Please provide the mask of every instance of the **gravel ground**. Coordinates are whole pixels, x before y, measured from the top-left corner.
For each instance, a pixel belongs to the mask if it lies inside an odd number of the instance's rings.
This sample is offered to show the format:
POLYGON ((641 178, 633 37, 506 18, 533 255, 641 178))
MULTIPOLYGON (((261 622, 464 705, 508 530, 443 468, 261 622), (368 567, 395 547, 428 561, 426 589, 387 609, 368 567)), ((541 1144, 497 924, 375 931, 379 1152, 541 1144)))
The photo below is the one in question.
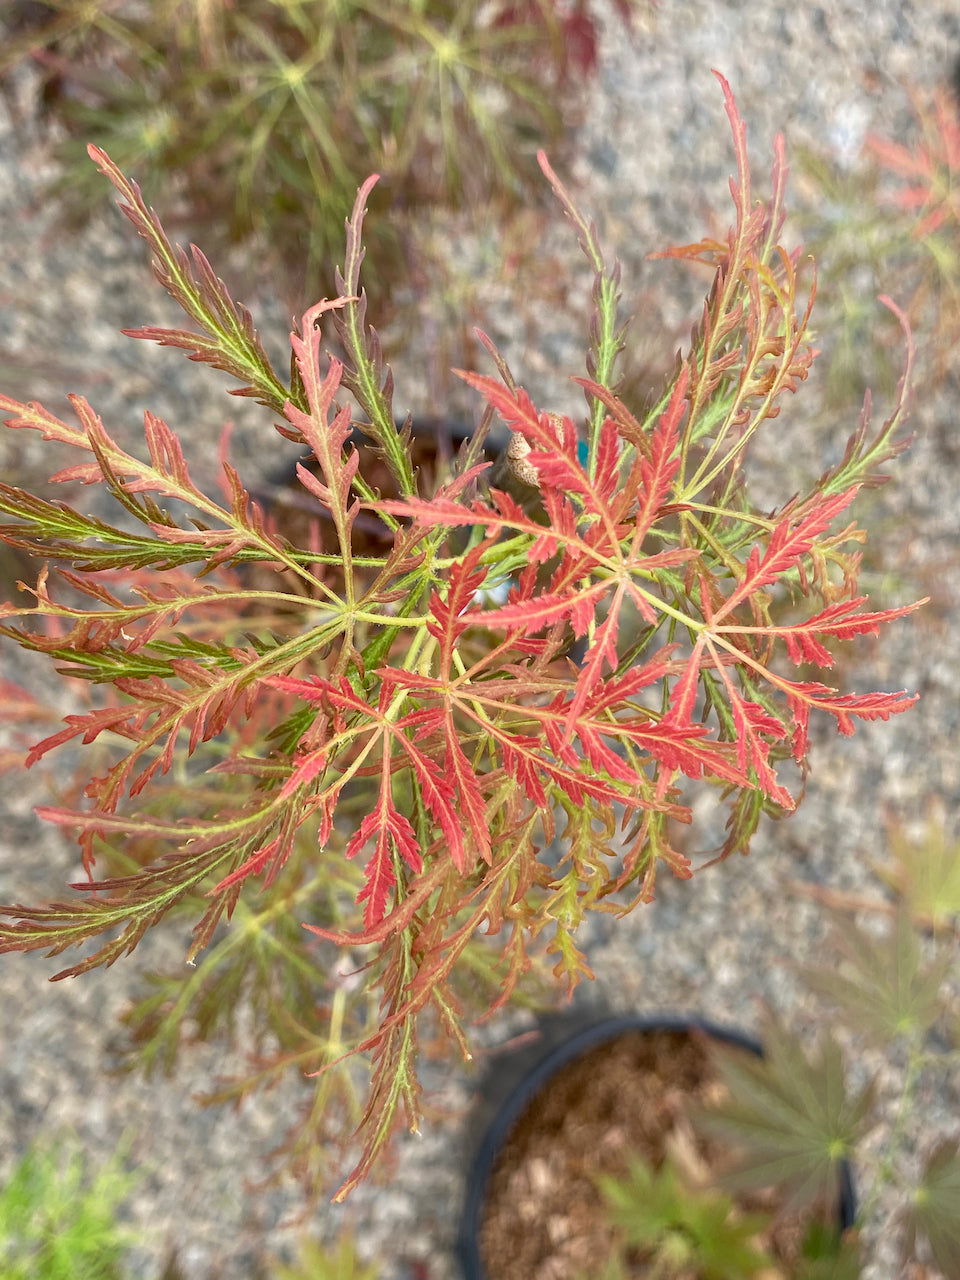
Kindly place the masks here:
MULTIPOLYGON (((875 608, 931 595, 926 611, 853 648, 841 672, 846 689, 918 689, 923 698, 914 712, 843 739, 818 726, 806 800, 796 817, 761 828, 752 854, 683 883, 662 880, 654 906, 592 927, 589 958, 598 978, 590 995, 617 1009, 691 1010, 754 1028, 764 1000, 797 1025, 811 1026, 818 1009, 796 978, 795 966, 814 957, 826 930, 823 914, 810 897, 789 888, 796 880, 864 895, 877 892, 869 864, 885 857, 889 816, 916 825, 936 803, 952 818, 960 792, 956 674, 960 646, 955 353, 945 352, 943 381, 918 383, 913 416, 916 444, 861 512, 875 540, 863 578, 875 608)), ((904 138, 909 125, 907 80, 925 88, 948 78, 960 49, 959 1, 743 5, 736 0, 660 0, 639 17, 630 42, 611 24, 571 176, 624 265, 624 299, 640 297, 647 325, 670 332, 682 311, 662 283, 676 280, 669 266, 644 261, 647 252, 727 225, 732 156, 721 96, 709 68, 729 77, 745 120, 757 191, 764 191, 775 130, 784 131, 791 154, 810 147, 843 165, 853 164, 868 131, 904 138)), ((121 1037, 117 1019, 145 972, 182 954, 182 938, 148 939, 131 961, 67 984, 46 985, 52 964, 38 956, 4 956, 0 971, 0 1178, 35 1135, 67 1125, 98 1160, 127 1133, 146 1172, 127 1209, 141 1240, 133 1274, 155 1280, 165 1248, 175 1243, 187 1280, 246 1280, 264 1250, 283 1254, 296 1238, 297 1189, 256 1190, 267 1152, 310 1086, 296 1080, 238 1111, 199 1109, 191 1095, 210 1087, 224 1064, 222 1047, 194 1047, 171 1082, 105 1075, 121 1037)), ((174 353, 127 341, 118 329, 165 320, 163 296, 148 291, 140 246, 116 215, 66 237, 38 197, 52 170, 29 123, 13 128, 0 102, 0 370, 14 392, 45 399, 56 412, 67 389, 87 394, 107 422, 134 431, 146 405, 198 442, 215 441, 225 414, 237 419, 240 458, 259 454, 258 418, 249 404, 223 400, 222 383, 174 353)), ((419 1138, 402 1139, 385 1180, 358 1190, 346 1207, 321 1207, 309 1226, 327 1236, 347 1222, 386 1280, 449 1280, 474 1075, 426 1064, 424 1080, 440 1110, 419 1138)), ((566 409, 567 376, 582 369, 579 305, 530 317, 501 278, 478 290, 491 332, 536 399, 566 409)), ((46 773, 8 778, 0 798, 0 900, 37 900, 74 876, 76 854, 59 833, 38 823, 31 809, 57 785, 53 764, 46 773)), ((791 431, 787 461, 781 434, 772 442, 780 500, 823 469, 855 425, 856 407, 827 414, 815 376, 773 431, 791 431)), ((925 1097, 915 1122, 917 1143, 958 1128, 957 1080, 925 1097)), ((871 1280, 898 1275, 885 1227, 891 1206, 882 1204, 872 1228, 871 1280)), ((265 284, 253 306, 263 332, 283 337, 289 322, 265 284)), ((540 250, 570 263, 571 292, 584 277, 570 257, 569 232, 558 218, 540 250)), ((40 465, 36 442, 4 442, 0 462, 21 472, 40 465)), ((525 1023, 511 1012, 478 1034, 479 1045, 497 1044, 525 1023)), ((3 675, 36 680, 35 666, 6 651, 3 675)), ((896 1074, 897 1064, 865 1057, 858 1068, 896 1074)), ((29 119, 30 81, 22 78, 18 103, 29 119)))

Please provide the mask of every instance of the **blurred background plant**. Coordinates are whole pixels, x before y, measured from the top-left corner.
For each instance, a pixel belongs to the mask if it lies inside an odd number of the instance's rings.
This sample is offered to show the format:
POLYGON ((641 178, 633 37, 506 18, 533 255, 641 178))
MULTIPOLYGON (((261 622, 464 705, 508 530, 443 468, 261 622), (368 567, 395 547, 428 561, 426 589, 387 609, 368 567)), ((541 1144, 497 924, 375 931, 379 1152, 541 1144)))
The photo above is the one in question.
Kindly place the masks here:
POLYGON ((876 869, 894 897, 847 895, 818 887, 814 895, 833 909, 834 927, 828 946, 830 965, 802 970, 803 981, 832 1009, 822 1020, 817 1047, 812 1050, 800 1034, 767 1021, 764 1059, 733 1058, 719 1045, 715 1052, 728 1097, 700 1117, 701 1126, 741 1146, 740 1162, 721 1182, 728 1190, 783 1185, 796 1203, 837 1195, 842 1160, 853 1162, 861 1192, 854 1232, 874 1229, 885 1242, 898 1241, 901 1268, 911 1260, 929 1266, 931 1260, 947 1279, 960 1275, 960 1136, 948 1100, 956 1086, 960 1027, 955 956, 960 915, 960 845, 948 837, 942 814, 935 813, 919 839, 892 825, 890 831, 891 860, 876 869), (944 1110, 940 1139, 926 1150, 916 1151, 914 1117, 924 1105, 944 1110), (855 1071, 848 1049, 863 1046, 855 1071))
POLYGON ((955 89, 942 86, 925 92, 911 85, 903 86, 913 113, 908 142, 900 144, 874 134, 868 135, 859 161, 846 170, 809 149, 797 152, 801 191, 807 210, 798 220, 820 270, 818 305, 821 324, 834 335, 826 362, 828 400, 835 406, 861 398, 868 387, 889 392, 897 380, 897 326, 878 314, 874 299, 883 290, 896 297, 912 320, 927 374, 939 381, 948 370, 960 336, 960 110, 955 89))
MULTIPOLYGON (((131 1251, 140 1241, 134 1232, 123 1226, 125 1202, 143 1174, 128 1169, 128 1148, 125 1141, 100 1169, 91 1172, 75 1134, 63 1133, 38 1139, 17 1162, 6 1181, 0 1184, 0 1274, 4 1280, 131 1280, 140 1274, 131 1251)), ((361 1260, 350 1232, 345 1229, 334 1242, 325 1245, 305 1234, 297 1243, 297 1259, 289 1263, 275 1257, 260 1257, 249 1280, 378 1280, 378 1268, 361 1260)), ((162 1280, 184 1280, 175 1246, 169 1246, 163 1263, 162 1280)))
POLYGON ((706 1280, 748 1280, 774 1276, 800 1280, 855 1280, 860 1274, 856 1247, 816 1221, 793 1243, 798 1257, 788 1266, 767 1251, 763 1237, 776 1227, 773 1212, 742 1212, 733 1197, 710 1185, 697 1185, 669 1158, 657 1171, 642 1159, 631 1161, 625 1177, 602 1176, 600 1183, 612 1236, 611 1254, 597 1280, 626 1280, 639 1274, 659 1280, 678 1280, 691 1274, 706 1280))
POLYGON ((763 1034, 764 1058, 745 1053, 718 1040, 708 1044, 718 1078, 709 1103, 685 1108, 682 1122, 694 1125, 687 1139, 678 1133, 659 1168, 642 1153, 625 1153, 623 1172, 598 1178, 611 1231, 611 1255, 594 1272, 605 1280, 625 1280, 639 1271, 666 1280, 693 1274, 724 1279, 775 1274, 797 1280, 855 1280, 875 1253, 860 1244, 869 1231, 899 1251, 898 1274, 952 1279, 960 1274, 960 1148, 954 1115, 938 1141, 921 1151, 915 1150, 915 1111, 931 1102, 949 1112, 950 1090, 956 1087, 959 1040, 955 955, 960 907, 960 845, 950 839, 937 806, 919 839, 890 824, 891 859, 874 868, 893 896, 843 894, 817 886, 797 886, 832 908, 834 926, 829 948, 832 964, 801 971, 808 989, 828 1003, 831 1013, 816 1019, 817 1044, 768 1015, 763 1034), (841 1203, 843 1162, 851 1164, 860 1192, 852 1227, 839 1235, 821 1208, 841 1203), (801 1241, 787 1225, 786 1243, 793 1261, 768 1253, 771 1229, 783 1245, 784 1215, 796 1209, 814 1215, 801 1241))
MULTIPOLYGON (((586 89, 597 66, 599 23, 596 0, 248 0, 163 0, 144 6, 121 0, 23 0, 11 6, 14 31, 0 57, 0 76, 29 59, 42 73, 41 91, 48 118, 64 133, 59 149, 68 180, 57 185, 76 215, 104 205, 104 193, 87 161, 85 145, 96 141, 169 208, 178 195, 182 219, 244 239, 255 233, 297 313, 331 287, 329 265, 341 248, 344 219, 359 185, 374 170, 382 175, 371 201, 366 285, 382 314, 385 297, 431 273, 424 237, 417 234, 418 218, 435 206, 471 209, 478 222, 504 223, 544 198, 534 158, 541 145, 556 151, 579 119, 586 89)), ((613 0, 625 24, 641 0, 613 0)))
POLYGON ((344 1233, 333 1247, 325 1247, 313 1239, 307 1238, 301 1244, 296 1264, 288 1265, 276 1261, 269 1264, 269 1280, 378 1280, 380 1272, 376 1266, 363 1263, 356 1250, 352 1237, 344 1233))
POLYGON ((879 205, 896 211, 902 224, 909 224, 909 234, 915 262, 910 310, 920 319, 929 304, 940 338, 937 354, 944 358, 960 336, 960 121, 956 94, 941 87, 926 96, 911 88, 916 137, 909 147, 871 134, 866 141, 867 154, 878 163, 881 171, 879 205))
POLYGON ((0 1190, 0 1274, 7 1280, 120 1280, 125 1275, 121 1263, 131 1241, 131 1234, 118 1225, 116 1211, 137 1180, 137 1175, 124 1171, 126 1153, 122 1148, 95 1175, 86 1170, 77 1143, 62 1135, 55 1140, 37 1142, 21 1158, 0 1190))

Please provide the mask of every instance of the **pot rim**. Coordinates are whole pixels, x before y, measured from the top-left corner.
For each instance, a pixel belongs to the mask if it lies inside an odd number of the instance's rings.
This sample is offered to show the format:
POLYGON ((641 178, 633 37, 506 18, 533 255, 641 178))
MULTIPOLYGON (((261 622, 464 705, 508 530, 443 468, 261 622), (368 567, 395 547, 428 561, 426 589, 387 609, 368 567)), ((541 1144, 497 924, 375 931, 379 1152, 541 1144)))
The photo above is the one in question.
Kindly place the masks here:
MULTIPOLYGON (((628 1014, 603 1017, 581 1029, 547 1051, 510 1091, 485 1130, 468 1168, 456 1251, 465 1280, 489 1280, 481 1262, 479 1247, 479 1233, 487 1186, 500 1150, 517 1120, 543 1086, 567 1064, 604 1043, 629 1032, 675 1031, 701 1033, 715 1040, 742 1048, 760 1057, 765 1055, 759 1039, 739 1027, 718 1023, 695 1014, 628 1014)), ((838 1207, 838 1225, 842 1231, 853 1225, 857 1213, 851 1166, 844 1160, 840 1167, 840 1191, 838 1207)))

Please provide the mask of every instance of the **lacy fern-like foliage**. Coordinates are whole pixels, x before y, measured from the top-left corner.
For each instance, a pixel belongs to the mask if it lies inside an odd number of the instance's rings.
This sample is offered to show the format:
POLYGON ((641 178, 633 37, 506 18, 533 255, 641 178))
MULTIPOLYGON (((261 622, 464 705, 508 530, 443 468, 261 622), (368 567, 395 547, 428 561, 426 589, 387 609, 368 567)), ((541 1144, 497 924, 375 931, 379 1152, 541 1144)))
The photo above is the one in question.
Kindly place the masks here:
MULTIPOLYGON (((585 389, 587 426, 538 409, 485 338, 499 376, 463 374, 488 405, 477 434, 435 492, 421 492, 410 459, 410 426, 395 427, 392 390, 360 286, 362 220, 374 177, 357 193, 336 299, 312 306, 293 335, 290 386, 272 370, 246 310, 235 305, 201 253, 173 249, 139 192, 100 150, 90 154, 121 194, 121 207, 153 252, 157 276, 198 329, 135 331, 230 374, 313 460, 297 472, 318 513, 312 540, 297 547, 278 531, 225 457, 221 499, 197 488, 175 431, 146 413, 146 458, 124 451, 84 399, 73 397, 76 423, 2 396, 7 424, 79 452, 53 480, 103 486, 124 513, 115 525, 11 486, 0 489, 5 541, 44 560, 30 606, 4 605, 2 634, 48 657, 62 677, 93 683, 97 697, 29 751, 28 766, 67 744, 108 749, 106 770, 86 781, 83 804, 44 807, 41 816, 79 833, 87 879, 67 902, 4 908, 0 950, 65 949, 105 938, 58 978, 115 962, 174 907, 197 912, 189 962, 208 950, 187 993, 168 990, 134 1016, 139 1035, 174 1048, 185 1007, 198 1000, 204 1031, 224 1024, 260 969, 280 1049, 260 1076, 290 1064, 319 1072, 322 1099, 341 1088, 364 1133, 364 1151, 342 1194, 366 1171, 402 1109, 415 1124, 417 1020, 428 1009, 461 1047, 462 976, 491 977, 470 950, 478 932, 495 938, 500 966, 486 1007, 508 997, 528 964, 527 944, 542 935, 567 985, 590 973, 575 937, 586 910, 652 897, 658 864, 687 879, 692 866, 671 840, 675 823, 690 823, 686 779, 722 787, 731 815, 721 856, 746 848, 763 811, 790 811, 796 802, 777 765, 806 760, 809 715, 823 711, 847 735, 858 720, 885 719, 914 703, 907 693, 844 693, 791 668, 832 665, 828 643, 867 634, 910 609, 869 612, 857 590, 859 532, 846 516, 859 487, 878 483, 876 467, 899 452, 907 373, 890 420, 872 435, 866 409, 841 462, 773 513, 751 505, 741 467, 751 439, 805 379, 814 356, 806 335, 811 303, 798 301, 798 255, 779 248, 786 169, 780 140, 769 202, 752 198, 742 120, 721 77, 736 149, 735 222, 727 239, 672 250, 715 271, 701 319, 660 400, 639 416, 618 398, 615 365, 626 336, 617 315, 618 275, 545 159, 540 163, 597 274, 585 389), (524 446, 539 483, 527 501, 484 483, 483 438, 495 411, 524 446), (392 474, 394 495, 383 498, 366 477, 352 431, 355 421, 392 474), (344 1071, 343 1055, 369 1052, 373 1077, 365 1106, 344 1071), (321 324, 334 328, 344 358, 324 355, 321 324), (250 952, 217 925, 245 920, 250 952), (382 535, 379 555, 357 536, 373 519, 382 535), (337 975, 365 964, 359 993, 337 975), (541 855, 557 835, 563 844, 560 866, 541 855), (277 964, 255 951, 266 936, 277 946, 277 964), (98 860, 118 872, 93 878, 98 860)), ((311 1170, 326 1115, 318 1106, 291 1141, 295 1163, 311 1170)))

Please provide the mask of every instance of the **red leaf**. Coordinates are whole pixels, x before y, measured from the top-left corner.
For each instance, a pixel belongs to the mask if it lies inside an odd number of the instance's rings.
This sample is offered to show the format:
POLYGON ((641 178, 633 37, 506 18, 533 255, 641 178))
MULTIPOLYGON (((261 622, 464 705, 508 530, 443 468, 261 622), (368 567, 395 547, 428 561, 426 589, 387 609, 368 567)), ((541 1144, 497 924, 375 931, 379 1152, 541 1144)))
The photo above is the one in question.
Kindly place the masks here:
POLYGON ((665 717, 659 724, 618 726, 619 735, 644 749, 656 760, 672 771, 678 770, 694 780, 709 775, 726 780, 737 786, 750 786, 750 780, 745 771, 736 765, 731 744, 717 742, 709 737, 709 730, 703 724, 692 724, 684 728, 668 722, 665 717))
MULTIPOLYGON (((620 473, 621 451, 620 438, 616 423, 611 417, 606 417, 602 424, 598 439, 596 473, 596 484, 598 490, 608 501, 614 497, 620 487, 620 473)), ((619 515, 614 511, 614 520, 620 519, 619 515)))
POLYGON ((816 639, 816 635, 828 635, 838 639, 847 639, 859 634, 878 635, 880 624, 909 614, 927 602, 923 600, 897 609, 866 613, 856 613, 857 609, 868 597, 862 596, 854 599, 833 604, 806 621, 792 625, 788 628, 766 628, 763 634, 782 634, 790 659, 798 665, 811 661, 825 667, 833 666, 833 657, 816 639))
POLYGON ((278 835, 254 854, 232 873, 220 881, 207 896, 211 896, 242 882, 249 877, 260 874, 266 867, 271 866, 271 874, 267 883, 274 878, 277 871, 289 852, 288 846, 283 859, 276 858, 284 842, 284 835, 278 835))
POLYGON ((700 670, 705 642, 705 638, 701 633, 686 664, 682 675, 673 688, 670 698, 670 709, 661 723, 687 728, 693 725, 692 717, 696 702, 699 686, 700 670))
POLYGON ((540 776, 539 763, 534 754, 540 743, 539 738, 514 736, 503 734, 501 738, 504 769, 507 774, 515 778, 529 800, 543 810, 547 810, 548 804, 547 798, 540 776))
POLYGON ((280 794, 281 798, 288 798, 301 786, 309 784, 324 768, 327 762, 328 752, 326 744, 308 753, 296 767, 281 789, 280 794))
MULTIPOLYGON (((283 676, 273 676, 266 679, 264 683, 315 704, 322 702, 323 698, 331 687, 328 682, 317 676, 302 678, 283 676)), ((344 682, 348 691, 350 683, 344 682)))
MULTIPOLYGON (((458 792, 463 815, 480 857, 488 864, 492 864, 492 851, 484 801, 474 772, 461 747, 452 716, 448 715, 444 720, 444 728, 446 747, 445 765, 450 777, 458 792)), ((462 873, 467 871, 466 865, 457 867, 462 873)))
POLYGON ((803 555, 808 553, 818 535, 826 530, 834 518, 853 501, 859 486, 855 485, 843 492, 829 497, 818 496, 807 515, 793 528, 790 514, 771 533, 766 549, 761 556, 760 547, 754 546, 749 555, 743 577, 724 605, 715 611, 714 622, 728 615, 736 605, 779 579, 798 564, 803 555))
MULTIPOLYGON (((382 499, 372 509, 411 518, 422 528, 439 527, 454 527, 480 524, 499 529, 506 525, 513 525, 514 521, 505 517, 483 502, 475 501, 468 506, 438 495, 430 499, 409 498, 403 499, 382 499)), ((542 533, 541 528, 522 514, 520 508, 516 506, 517 524, 521 527, 527 525, 542 533)))
POLYGON ((801 760, 806 753, 808 720, 811 710, 822 710, 834 716, 837 721, 838 732, 845 736, 851 736, 855 730, 854 718, 868 721, 889 719, 890 715, 902 713, 914 705, 920 695, 910 695, 904 690, 895 693, 879 692, 864 694, 840 694, 834 689, 816 682, 794 683, 783 680, 782 686, 786 691, 795 720, 793 751, 796 759, 801 760))
POLYGON ((778 783, 775 772, 769 763, 769 745, 765 737, 779 740, 787 736, 785 725, 756 703, 743 697, 708 640, 721 680, 724 685, 736 732, 738 762, 741 769, 753 768, 759 788, 776 803, 789 811, 796 805, 788 791, 778 783))
POLYGON ((598 604, 610 589, 610 581, 599 581, 574 593, 543 593, 531 599, 477 612, 472 619, 476 624, 494 627, 523 627, 527 634, 532 634, 559 621, 570 619, 576 636, 584 635, 595 616, 598 604))
POLYGON ((470 550, 466 556, 452 567, 449 577, 449 587, 445 599, 437 590, 432 593, 430 601, 430 612, 436 621, 427 624, 428 631, 440 644, 441 679, 446 682, 450 679, 450 667, 458 638, 476 619, 467 612, 475 602, 475 597, 486 576, 486 568, 479 563, 481 556, 489 550, 490 543, 486 540, 470 550))
POLYGON ((639 547, 662 507, 670 497, 672 484, 680 464, 678 449, 680 423, 684 413, 689 374, 689 366, 684 364, 675 383, 668 406, 658 421, 650 443, 650 459, 640 456, 639 467, 642 493, 637 493, 639 507, 635 520, 636 530, 633 539, 634 548, 639 547))
POLYGON ((419 750, 404 732, 413 716, 395 725, 394 736, 411 761, 426 806, 443 833, 451 860, 462 874, 468 869, 468 861, 460 818, 454 805, 455 793, 452 784, 441 771, 440 764, 419 750))
POLYGON ((392 799, 389 755, 384 753, 380 791, 374 809, 363 818, 358 829, 348 843, 345 852, 346 858, 354 858, 372 836, 375 840, 374 852, 365 867, 366 883, 358 895, 357 903, 366 902, 364 917, 366 927, 370 928, 383 920, 389 891, 396 882, 392 854, 394 848, 415 874, 422 870, 422 857, 416 835, 410 823, 396 808, 392 799))
POLYGON ((625 584, 621 582, 617 586, 605 619, 600 623, 595 632, 593 642, 588 649, 576 682, 576 691, 569 708, 570 721, 566 736, 568 741, 592 691, 602 678, 604 663, 612 670, 616 669, 619 660, 616 646, 620 611, 625 592, 625 584))

